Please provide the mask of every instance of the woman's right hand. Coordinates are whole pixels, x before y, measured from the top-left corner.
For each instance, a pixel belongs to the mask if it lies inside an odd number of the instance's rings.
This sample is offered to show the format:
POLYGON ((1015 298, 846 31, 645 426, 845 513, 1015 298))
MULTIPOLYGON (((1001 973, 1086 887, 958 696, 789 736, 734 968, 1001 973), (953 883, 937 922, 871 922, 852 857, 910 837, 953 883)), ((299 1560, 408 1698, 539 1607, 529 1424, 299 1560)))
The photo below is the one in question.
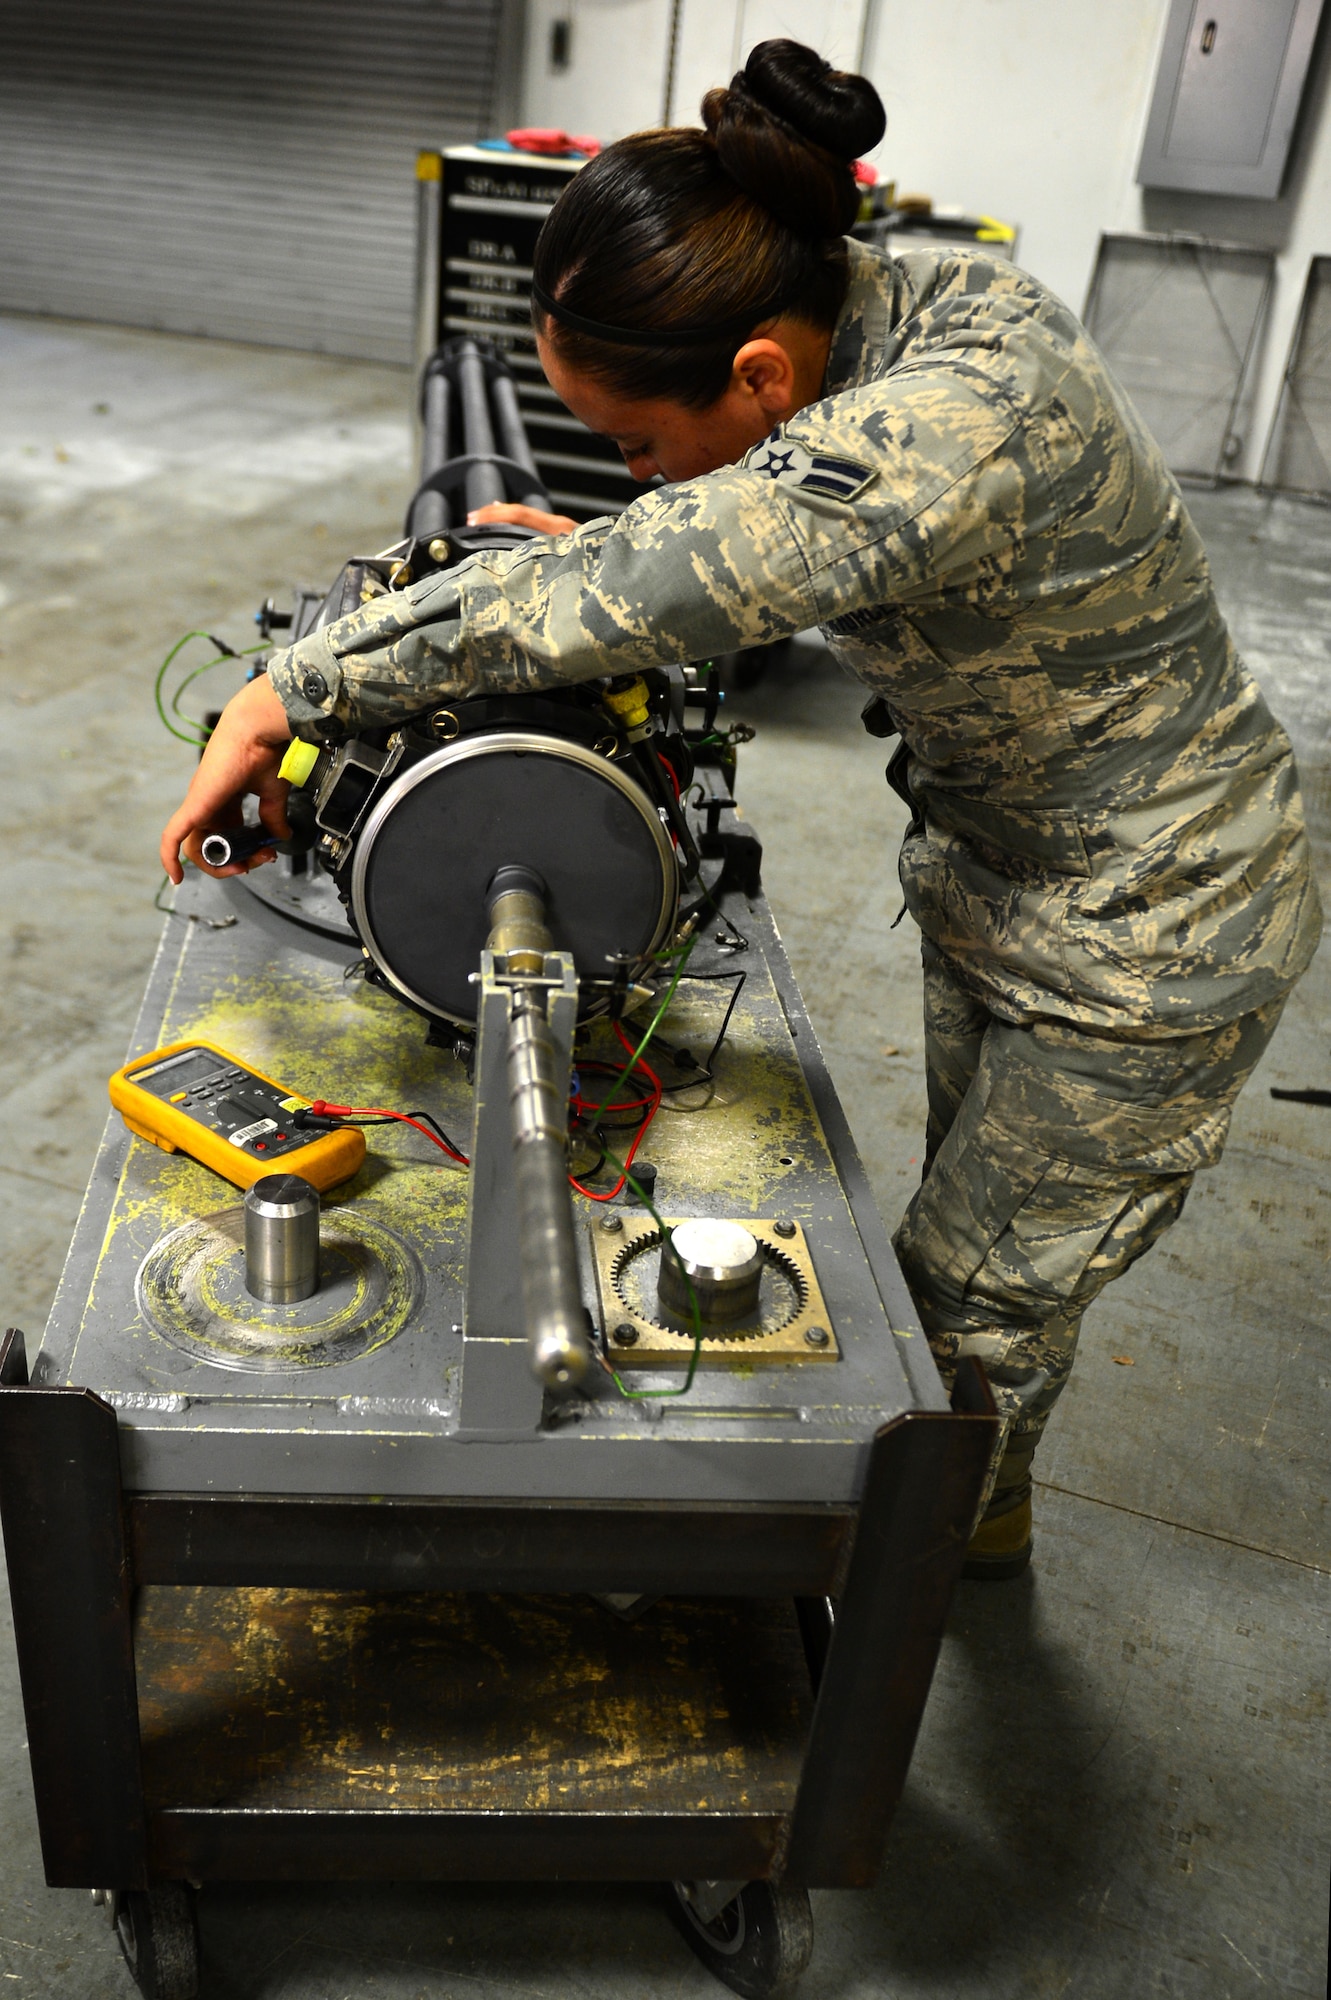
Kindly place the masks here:
POLYGON ((284 807, 290 786, 277 774, 293 733, 281 702, 265 673, 247 684, 226 706, 206 746, 182 804, 165 827, 160 844, 161 863, 171 881, 178 885, 183 879, 182 856, 204 871, 220 877, 242 873, 273 857, 271 850, 262 850, 245 862, 214 869, 202 861, 201 842, 209 832, 232 829, 241 822, 243 798, 250 793, 258 797, 260 822, 277 840, 291 837, 284 807))
POLYGON ((573 519, 516 503, 501 503, 495 502, 470 512, 467 517, 467 525, 512 524, 527 527, 541 534, 560 535, 574 531, 578 524, 573 519))

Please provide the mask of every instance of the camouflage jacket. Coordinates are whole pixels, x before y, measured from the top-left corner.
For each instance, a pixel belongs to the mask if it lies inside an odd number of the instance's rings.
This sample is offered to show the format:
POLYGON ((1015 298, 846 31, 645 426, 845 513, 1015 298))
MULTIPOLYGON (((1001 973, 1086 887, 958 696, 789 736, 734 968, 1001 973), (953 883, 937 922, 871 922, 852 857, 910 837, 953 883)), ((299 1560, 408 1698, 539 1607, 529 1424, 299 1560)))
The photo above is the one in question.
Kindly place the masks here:
POLYGON ((889 256, 851 243, 851 287, 833 338, 823 394, 734 466, 644 495, 619 517, 468 563, 374 602, 273 657, 268 670, 298 732, 332 714, 352 725, 384 725, 432 701, 486 689, 533 689, 761 644, 819 625, 842 662, 884 700, 909 752, 908 778, 920 814, 901 851, 902 882, 912 914, 991 1010, 1013 1021, 1045 1016, 1132 1036, 1175 1035, 1217 1026, 1285 991, 1313 953, 1321 927, 1290 744, 1237 656, 1216 604, 1205 554, 1161 455, 1075 317, 1034 279, 1009 264, 958 251, 889 256))

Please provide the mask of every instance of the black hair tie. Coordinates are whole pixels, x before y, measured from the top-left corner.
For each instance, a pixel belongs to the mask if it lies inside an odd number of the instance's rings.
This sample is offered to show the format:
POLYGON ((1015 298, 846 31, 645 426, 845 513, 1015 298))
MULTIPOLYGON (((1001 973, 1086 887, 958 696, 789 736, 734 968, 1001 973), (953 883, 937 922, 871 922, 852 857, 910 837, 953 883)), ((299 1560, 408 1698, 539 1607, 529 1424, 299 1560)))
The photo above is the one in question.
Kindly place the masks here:
POLYGON ((647 329, 609 325, 582 316, 551 297, 538 282, 532 282, 531 297, 541 311, 572 331, 607 343, 659 348, 678 346, 706 346, 751 331, 757 324, 777 316, 793 301, 794 293, 787 293, 758 307, 736 314, 707 326, 647 329))

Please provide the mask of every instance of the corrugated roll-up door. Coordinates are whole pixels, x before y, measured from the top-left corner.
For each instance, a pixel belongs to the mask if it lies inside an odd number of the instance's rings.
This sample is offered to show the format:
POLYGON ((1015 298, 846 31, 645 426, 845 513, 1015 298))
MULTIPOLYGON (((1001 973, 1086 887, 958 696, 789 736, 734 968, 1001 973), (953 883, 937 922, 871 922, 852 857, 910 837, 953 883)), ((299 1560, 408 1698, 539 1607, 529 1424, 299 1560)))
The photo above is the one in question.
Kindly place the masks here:
POLYGON ((0 306, 396 361, 411 358, 416 149, 477 136, 507 119, 521 9, 507 0, 96 0, 0 0, 0 306))

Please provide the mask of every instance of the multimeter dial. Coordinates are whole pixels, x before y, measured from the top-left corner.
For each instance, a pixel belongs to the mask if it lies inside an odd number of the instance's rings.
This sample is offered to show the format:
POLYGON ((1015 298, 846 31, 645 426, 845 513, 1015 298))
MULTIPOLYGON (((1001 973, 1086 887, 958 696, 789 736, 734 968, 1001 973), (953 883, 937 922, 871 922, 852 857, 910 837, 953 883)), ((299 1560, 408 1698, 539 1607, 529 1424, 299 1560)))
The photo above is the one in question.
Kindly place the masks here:
POLYGON ((293 1127, 291 1115, 302 1103, 242 1067, 222 1060, 214 1050, 198 1047, 183 1050, 128 1073, 127 1081, 196 1121, 241 1152, 263 1160, 273 1159, 309 1144, 309 1133, 293 1127))

